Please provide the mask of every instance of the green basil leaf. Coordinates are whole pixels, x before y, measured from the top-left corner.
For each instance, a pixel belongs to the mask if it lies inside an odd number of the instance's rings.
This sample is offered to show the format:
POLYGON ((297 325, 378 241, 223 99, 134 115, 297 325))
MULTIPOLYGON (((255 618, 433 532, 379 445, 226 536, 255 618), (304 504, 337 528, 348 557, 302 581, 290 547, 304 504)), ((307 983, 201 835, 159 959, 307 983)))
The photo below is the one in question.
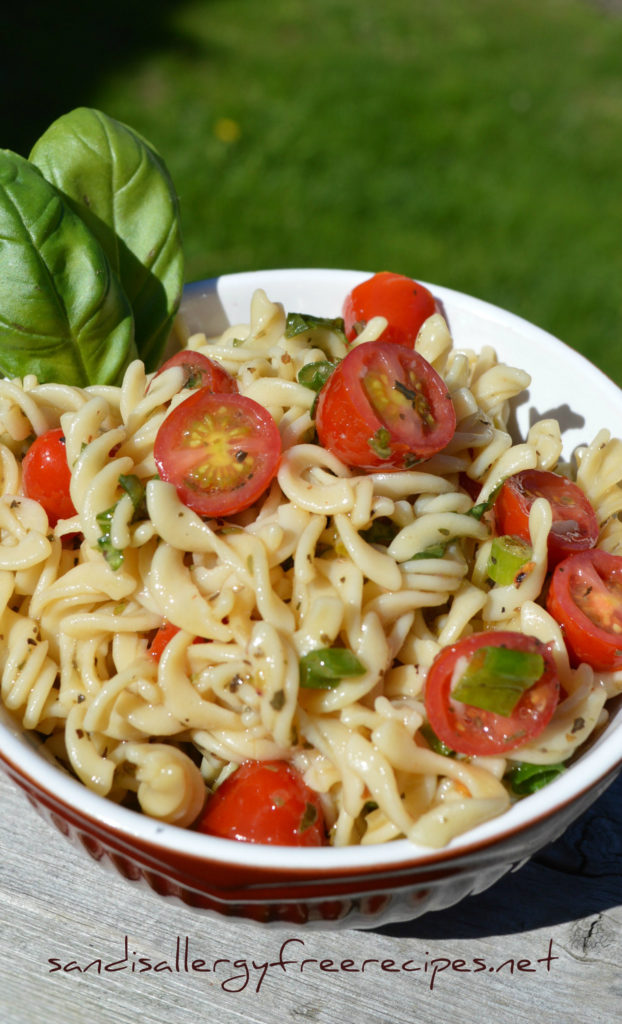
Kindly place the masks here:
POLYGON ((564 763, 543 764, 539 765, 526 762, 517 762, 507 770, 504 777, 515 794, 523 796, 533 793, 547 785, 557 777, 566 769, 564 763))
POLYGON ((370 526, 359 531, 361 537, 369 544, 375 544, 388 547, 392 541, 401 529, 388 517, 383 516, 373 520, 370 526))
POLYGON ((381 459, 389 459, 392 453, 391 442, 391 435, 389 431, 386 427, 379 427, 371 438, 368 439, 368 445, 377 456, 381 459))
POLYGON ((0 261, 0 372, 8 377, 34 373, 41 382, 56 381, 79 386, 120 383, 126 365, 136 357, 131 307, 100 243, 59 192, 31 163, 13 152, 0 150, 0 235, 2 242, 0 261))
POLYGON ((324 317, 320 317, 310 314, 294 313, 287 313, 285 333, 285 338, 291 338, 301 334, 318 330, 327 330, 340 336, 345 342, 344 321, 342 317, 330 318, 324 317))
POLYGON ((133 129, 95 109, 82 107, 67 113, 54 122, 34 145, 29 158, 50 182, 56 186, 98 239, 122 285, 133 308, 137 349, 148 370, 157 368, 180 300, 183 282, 183 261, 178 200, 165 164, 153 147, 133 129))
POLYGON ((456 757, 456 752, 437 736, 430 724, 426 722, 420 727, 420 731, 433 751, 444 756, 452 757, 456 757))
POLYGON ((315 392, 319 392, 334 371, 336 364, 328 360, 316 361, 302 366, 297 375, 297 381, 315 392))
POLYGON ((300 685, 305 688, 320 689, 330 689, 335 687, 345 678, 363 675, 366 669, 352 651, 345 648, 326 648, 310 651, 300 659, 300 685))

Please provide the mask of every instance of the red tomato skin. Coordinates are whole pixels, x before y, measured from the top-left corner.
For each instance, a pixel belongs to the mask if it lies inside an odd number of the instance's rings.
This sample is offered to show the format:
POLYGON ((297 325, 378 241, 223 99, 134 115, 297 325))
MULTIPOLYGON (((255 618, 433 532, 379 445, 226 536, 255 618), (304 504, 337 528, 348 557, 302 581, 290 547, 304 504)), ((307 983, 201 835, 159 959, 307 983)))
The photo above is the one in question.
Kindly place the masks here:
POLYGON ((425 704, 429 722, 436 735, 453 750, 471 756, 500 754, 516 748, 537 736, 550 721, 559 700, 560 688, 556 666, 549 647, 533 637, 510 631, 491 631, 474 634, 440 651, 429 670, 425 686, 425 704), (481 647, 495 645, 539 653, 544 657, 545 669, 540 679, 523 694, 511 716, 504 716, 451 701, 450 693, 452 676, 456 662, 462 656, 468 657, 481 647))
POLYGON ((167 360, 160 368, 155 375, 157 377, 170 367, 181 366, 184 372, 184 377, 182 388, 192 388, 207 387, 211 391, 217 393, 238 393, 237 382, 219 363, 196 351, 186 349, 176 353, 167 360))
POLYGON ((588 498, 577 484, 553 472, 536 469, 523 471, 508 478, 503 484, 495 502, 495 516, 499 533, 517 536, 529 542, 529 509, 537 496, 545 497, 552 504, 553 522, 548 539, 548 558, 550 568, 572 553, 594 547, 598 540, 599 526, 595 511, 588 498), (576 521, 576 529, 556 533, 555 524, 576 521), (569 516, 564 513, 573 509, 569 516))
POLYGON ((286 761, 246 761, 225 780, 208 800, 196 827, 199 831, 224 838, 247 842, 289 846, 321 846, 327 844, 324 816, 319 796, 305 784, 299 772, 286 761), (315 818, 307 827, 300 828, 308 818, 309 807, 314 808, 315 818))
POLYGON ((268 411, 252 399, 238 394, 219 394, 201 387, 173 409, 161 424, 154 442, 154 458, 161 478, 175 485, 181 501, 200 515, 211 517, 232 515, 251 506, 268 488, 278 469, 281 453, 281 439, 277 424, 268 411), (193 439, 204 429, 209 433, 209 422, 217 422, 217 432, 229 435, 229 463, 219 465, 220 475, 231 472, 229 484, 220 480, 204 487, 190 475, 203 460, 209 463, 207 445, 193 445, 193 439), (243 469, 233 473, 236 461, 243 469))
MULTIPOLYGON (((622 668, 622 557, 596 548, 569 556, 556 566, 549 585, 547 597, 547 610, 560 625, 569 654, 575 664, 585 662, 597 670, 612 671, 622 668), (617 619, 621 629, 620 633, 605 628, 592 620, 576 603, 573 592, 577 587, 594 588, 595 579, 594 572, 603 582, 604 588, 615 587, 619 594, 613 596, 613 609, 618 611, 617 619)), ((598 584, 592 594, 600 590, 598 584)))
POLYGON ((148 647, 148 652, 156 661, 160 660, 165 648, 171 639, 179 632, 180 628, 172 623, 167 621, 159 628, 148 647))
POLYGON ((76 511, 70 496, 71 473, 68 465, 64 437, 62 429, 56 428, 47 431, 35 440, 24 457, 22 464, 22 482, 26 496, 39 502, 47 513, 50 526, 54 527, 59 520, 72 517, 76 511))
POLYGON ((316 428, 321 445, 335 454, 346 465, 370 471, 398 471, 409 468, 439 452, 446 446, 455 432, 456 420, 455 411, 445 382, 429 363, 419 354, 404 347, 376 341, 363 343, 352 349, 337 366, 320 391, 316 411, 316 428), (434 420, 434 426, 428 433, 420 427, 415 441, 410 443, 392 433, 391 452, 387 458, 382 457, 370 447, 370 441, 385 424, 379 417, 363 387, 362 381, 372 368, 382 362, 392 365, 401 376, 412 371, 421 382, 434 420))
POLYGON ((428 289, 407 276, 383 270, 355 287, 345 299, 342 311, 346 336, 352 342, 369 320, 375 316, 384 316, 389 323, 381 336, 382 342, 397 343, 412 349, 420 328, 425 320, 437 311, 434 297, 428 289))

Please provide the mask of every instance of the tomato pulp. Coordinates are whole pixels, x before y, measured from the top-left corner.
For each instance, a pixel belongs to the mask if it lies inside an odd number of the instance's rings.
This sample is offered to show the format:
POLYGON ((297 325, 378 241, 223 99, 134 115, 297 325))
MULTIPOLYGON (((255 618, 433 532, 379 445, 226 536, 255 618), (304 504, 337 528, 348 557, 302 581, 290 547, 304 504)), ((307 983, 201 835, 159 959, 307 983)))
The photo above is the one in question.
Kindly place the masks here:
POLYGON ((234 514, 252 505, 266 490, 277 472, 281 453, 281 442, 278 427, 269 412, 253 400, 239 394, 216 394, 206 387, 196 391, 172 410, 159 428, 154 445, 154 458, 161 478, 175 485, 181 502, 201 515, 213 517, 234 514))
POLYGON ((537 736, 549 722, 557 705, 560 689, 555 663, 548 647, 535 638, 521 633, 506 631, 491 631, 474 634, 452 645, 442 649, 430 667, 425 684, 425 705, 430 725, 440 740, 453 750, 471 756, 503 753, 522 745, 537 736), (452 689, 456 682, 455 676, 461 665, 467 665, 478 649, 492 646, 505 647, 511 650, 535 653, 543 656, 544 672, 522 695, 510 715, 502 715, 452 699, 452 689))
POLYGON ((594 547, 600 534, 596 514, 588 498, 577 484, 553 472, 533 469, 524 471, 507 478, 501 488, 495 502, 495 515, 499 533, 517 536, 529 542, 529 512, 536 498, 543 497, 550 503, 552 512, 552 525, 548 540, 549 565, 554 565, 569 554, 594 547))
POLYGON ((388 324, 380 337, 383 342, 396 343, 413 349, 420 327, 436 310, 435 298, 426 287, 403 275, 382 271, 355 287, 346 298, 342 310, 346 336, 351 342, 359 335, 369 320, 376 316, 387 318, 388 324))
POLYGON ((67 460, 65 441, 62 429, 56 428, 47 431, 35 440, 24 457, 22 464, 22 472, 23 486, 26 496, 39 502, 47 513, 50 526, 54 527, 59 519, 69 518, 77 514, 70 496, 71 473, 67 460))
POLYGON ((566 644, 575 662, 586 662, 596 669, 613 671, 622 668, 622 557, 597 549, 573 554, 558 564, 552 576, 547 597, 547 609, 561 626, 566 644))
POLYGON ((453 403, 442 378, 421 355, 400 345, 381 342, 365 342, 352 349, 337 366, 319 393, 316 414, 316 425, 320 443, 339 457, 345 464, 370 471, 407 469, 442 450, 454 434, 456 419, 453 403))
POLYGON ((286 761, 247 761, 224 780, 209 799, 196 827, 199 831, 224 838, 249 842, 293 846, 322 846, 327 842, 323 811, 318 794, 309 788, 298 771, 286 761))

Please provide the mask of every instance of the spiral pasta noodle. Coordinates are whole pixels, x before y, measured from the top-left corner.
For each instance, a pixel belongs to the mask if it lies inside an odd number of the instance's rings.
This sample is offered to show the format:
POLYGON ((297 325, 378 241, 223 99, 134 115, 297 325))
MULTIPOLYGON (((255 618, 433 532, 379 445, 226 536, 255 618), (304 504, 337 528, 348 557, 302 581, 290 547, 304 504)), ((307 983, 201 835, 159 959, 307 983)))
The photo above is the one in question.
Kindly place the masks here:
MULTIPOLYGON (((541 606, 552 512, 544 498, 535 502, 530 515, 532 569, 520 584, 492 585, 485 572, 492 539, 485 520, 472 515, 473 501, 487 502, 504 478, 525 469, 558 467, 562 450, 559 424, 548 418, 532 424, 526 439, 515 443, 508 428, 512 402, 530 383, 525 371, 502 364, 490 346, 477 353, 455 350, 446 320, 437 312, 423 325, 416 348, 444 378, 456 412, 456 431, 448 447, 422 465, 405 471, 359 473, 313 441, 313 392, 298 381, 298 370, 307 363, 345 357, 345 341, 328 328, 288 338, 283 308, 259 289, 252 298, 249 324, 231 326, 217 339, 193 334, 186 345, 217 360, 236 378, 240 392, 267 408, 279 426, 283 451, 277 477, 252 511, 222 520, 204 518, 182 503, 173 485, 157 478, 153 441, 166 416, 188 397, 178 366, 150 375, 138 360, 130 365, 121 386, 80 388, 25 380, 0 381, 0 665, 2 702, 26 729, 41 733, 50 752, 91 790, 171 824, 192 826, 210 790, 237 765, 249 759, 291 761, 324 800, 332 844, 387 842, 403 835, 423 846, 441 846, 459 834, 506 810, 512 799, 502 778, 511 760, 544 764, 569 758, 604 720, 606 699, 622 689, 617 676, 570 665, 558 625, 541 606), (423 695, 427 670, 440 650, 473 632, 491 627, 525 631, 552 646, 565 696, 542 736, 503 757, 448 757, 430 748, 423 695), (51 526, 41 505, 23 494, 20 464, 32 438, 54 427, 63 428, 75 514, 51 526), (365 671, 328 689, 302 689, 298 664, 305 654, 337 643, 350 649, 365 671), (176 628, 158 661, 149 653, 153 634, 166 623, 176 628), (136 477, 145 493, 140 512, 119 481, 136 477), (373 530, 389 525, 388 540, 373 530)), ((577 452, 577 480, 597 510, 602 548, 622 554, 622 442, 603 432, 577 452)), ((355 344, 378 338, 386 322, 374 317, 355 344)))

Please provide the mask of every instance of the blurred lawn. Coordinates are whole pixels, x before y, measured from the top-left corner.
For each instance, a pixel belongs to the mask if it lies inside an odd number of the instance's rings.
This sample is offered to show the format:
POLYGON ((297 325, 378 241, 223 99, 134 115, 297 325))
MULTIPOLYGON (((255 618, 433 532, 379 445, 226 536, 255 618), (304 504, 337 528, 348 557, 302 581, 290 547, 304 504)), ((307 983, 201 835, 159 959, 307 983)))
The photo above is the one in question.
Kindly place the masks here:
MULTIPOLYGON (((279 266, 326 266, 397 270, 477 295, 531 319, 579 349, 622 384, 622 22, 616 3, 593 0, 383 0, 383 4, 364 4, 358 0, 273 0, 203 0, 145 5, 129 1, 129 7, 115 2, 97 16, 82 13, 73 23, 74 49, 54 56, 55 77, 38 96, 45 123, 36 126, 36 90, 26 84, 34 139, 47 122, 73 105, 94 105, 131 124, 155 143, 168 164, 181 199, 189 280, 237 270, 279 266), (87 31, 86 18, 95 46, 75 63, 75 32, 87 31)), ((42 41, 39 60, 51 60, 42 41)))

